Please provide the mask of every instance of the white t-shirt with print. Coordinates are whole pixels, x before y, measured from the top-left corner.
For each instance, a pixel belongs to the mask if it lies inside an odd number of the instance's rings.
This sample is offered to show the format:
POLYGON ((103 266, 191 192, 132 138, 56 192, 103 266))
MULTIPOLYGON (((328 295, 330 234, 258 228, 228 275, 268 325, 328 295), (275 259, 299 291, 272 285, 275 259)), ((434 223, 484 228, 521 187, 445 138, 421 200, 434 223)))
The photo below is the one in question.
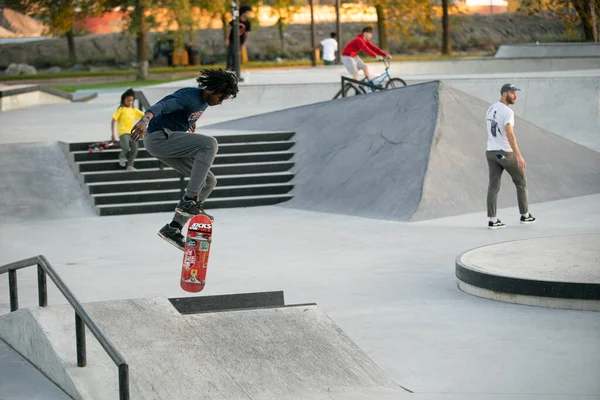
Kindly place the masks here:
POLYGON ((335 53, 338 49, 338 44, 336 40, 332 38, 328 38, 321 41, 321 45, 323 46, 323 60, 328 61, 335 61, 335 53))
POLYGON ((497 151, 502 150, 508 152, 512 152, 512 149, 507 139, 504 125, 509 124, 514 128, 514 111, 500 101, 490 106, 486 114, 486 121, 488 138, 487 147, 487 151, 497 151))

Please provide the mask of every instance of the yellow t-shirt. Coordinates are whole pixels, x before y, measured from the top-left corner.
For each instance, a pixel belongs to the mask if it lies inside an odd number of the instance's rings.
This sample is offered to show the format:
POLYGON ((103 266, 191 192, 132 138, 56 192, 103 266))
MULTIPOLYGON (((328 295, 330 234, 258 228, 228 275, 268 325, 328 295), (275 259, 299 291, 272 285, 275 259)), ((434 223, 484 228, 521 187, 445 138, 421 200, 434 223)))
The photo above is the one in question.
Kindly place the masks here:
POLYGON ((125 134, 130 134, 136 120, 140 120, 144 114, 143 112, 138 109, 134 107, 126 107, 121 106, 117 110, 113 115, 113 120, 117 121, 118 136, 125 134))

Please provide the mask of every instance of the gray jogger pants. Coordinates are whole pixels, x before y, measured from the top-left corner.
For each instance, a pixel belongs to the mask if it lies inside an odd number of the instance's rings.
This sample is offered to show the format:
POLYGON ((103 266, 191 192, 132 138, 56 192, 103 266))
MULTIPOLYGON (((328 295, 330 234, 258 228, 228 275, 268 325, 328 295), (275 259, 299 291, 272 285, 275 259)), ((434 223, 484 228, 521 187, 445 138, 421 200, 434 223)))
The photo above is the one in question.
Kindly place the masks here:
POLYGON ((496 217, 497 207, 497 198, 501 183, 501 177, 504 170, 508 172, 511 177, 516 188, 519 209, 521 214, 524 215, 528 213, 528 196, 526 184, 526 178, 525 171, 518 167, 517 159, 514 152, 494 151, 486 151, 486 157, 489 169, 489 184, 487 198, 487 214, 489 218, 496 217))
MULTIPOLYGON (((189 197, 199 196, 199 201, 202 202, 206 200, 216 185, 217 181, 214 175, 210 170, 218 149, 218 141, 210 136, 184 132, 158 131, 144 135, 144 144, 149 153, 185 176, 190 176, 185 195, 189 197)), ((183 226, 188 219, 175 212, 174 220, 183 226)))
POLYGON ((124 134, 120 136, 119 135, 119 139, 121 147, 121 152, 119 156, 121 160, 127 160, 127 166, 134 167, 134 161, 138 153, 138 149, 139 147, 137 142, 131 141, 131 134, 124 134))

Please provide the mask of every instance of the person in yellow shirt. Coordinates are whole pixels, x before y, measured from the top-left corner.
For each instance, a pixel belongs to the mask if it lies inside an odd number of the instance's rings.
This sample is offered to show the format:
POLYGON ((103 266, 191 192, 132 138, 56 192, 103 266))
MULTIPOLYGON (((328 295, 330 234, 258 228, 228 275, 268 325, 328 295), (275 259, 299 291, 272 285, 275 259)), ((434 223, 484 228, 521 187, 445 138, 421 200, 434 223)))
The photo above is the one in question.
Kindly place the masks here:
POLYGON ((136 121, 140 120, 144 114, 142 111, 134 107, 135 95, 133 89, 129 89, 122 94, 120 106, 113 115, 111 123, 111 140, 116 142, 115 133, 115 121, 117 124, 117 131, 121 147, 121 152, 119 156, 119 163, 121 167, 127 167, 127 171, 135 171, 134 162, 138 152, 138 146, 137 142, 131 140, 130 132, 136 121))

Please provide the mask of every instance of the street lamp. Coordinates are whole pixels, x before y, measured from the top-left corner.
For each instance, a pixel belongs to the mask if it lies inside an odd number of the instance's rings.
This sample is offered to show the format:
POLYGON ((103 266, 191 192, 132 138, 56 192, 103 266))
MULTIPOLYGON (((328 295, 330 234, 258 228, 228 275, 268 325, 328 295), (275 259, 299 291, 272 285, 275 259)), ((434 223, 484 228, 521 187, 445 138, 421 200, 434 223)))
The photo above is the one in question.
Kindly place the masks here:
POLYGON ((232 25, 233 23, 232 31, 233 41, 231 44, 233 47, 234 65, 234 69, 236 76, 239 81, 240 77, 240 66, 241 62, 240 49, 239 21, 239 9, 236 0, 232 0, 232 25))
POLYGON ((311 45, 312 61, 312 65, 313 67, 317 66, 317 62, 316 39, 316 29, 314 17, 314 0, 309 0, 310 7, 311 25, 311 45))

